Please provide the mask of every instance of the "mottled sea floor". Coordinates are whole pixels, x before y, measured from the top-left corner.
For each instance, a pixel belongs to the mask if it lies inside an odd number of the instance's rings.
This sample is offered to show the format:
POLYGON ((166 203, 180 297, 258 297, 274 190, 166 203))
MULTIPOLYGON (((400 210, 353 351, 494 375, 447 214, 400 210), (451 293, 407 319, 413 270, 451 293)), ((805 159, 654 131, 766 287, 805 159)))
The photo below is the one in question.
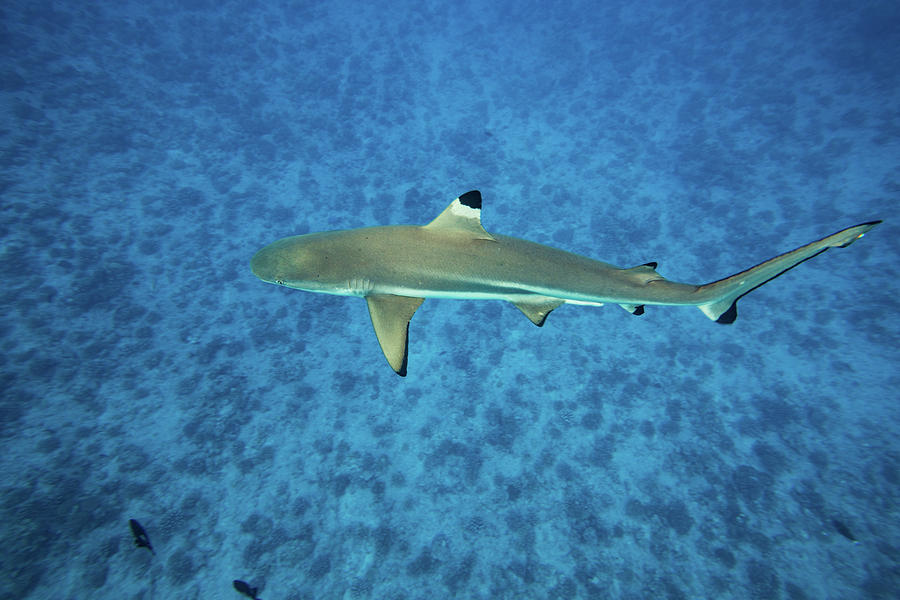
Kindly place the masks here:
POLYGON ((231 580, 247 580, 266 599, 889 598, 900 586, 898 240, 900 217, 900 12, 894 2, 704 3, 621 3, 224 2, 5 2, 0 15, 0 598, 239 599, 231 580), (741 300, 735 325, 718 326, 694 308, 650 307, 639 319, 616 307, 560 307, 539 330, 509 304, 427 299, 410 324, 409 377, 399 379, 384 362, 361 299, 312 294, 263 284, 248 271, 251 254, 276 238, 313 231, 428 221, 470 188, 482 190, 486 230, 540 242, 626 267, 655 261, 666 278, 693 283, 713 281, 853 224, 884 219, 865 239, 807 262, 741 300), (129 518, 144 524, 157 554, 132 546, 129 518))

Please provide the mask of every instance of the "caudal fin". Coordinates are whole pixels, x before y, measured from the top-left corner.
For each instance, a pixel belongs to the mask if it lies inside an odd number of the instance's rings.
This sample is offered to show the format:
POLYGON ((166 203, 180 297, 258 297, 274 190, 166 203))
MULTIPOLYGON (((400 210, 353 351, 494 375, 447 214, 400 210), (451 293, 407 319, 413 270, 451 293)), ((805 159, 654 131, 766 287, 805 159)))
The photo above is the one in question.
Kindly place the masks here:
POLYGON ((700 310, 708 317, 718 323, 727 324, 733 323, 737 316, 736 302, 743 296, 801 263, 833 247, 847 247, 882 221, 873 221, 850 227, 771 259, 756 266, 721 280, 701 286, 697 293, 713 298, 711 302, 699 305, 700 310))

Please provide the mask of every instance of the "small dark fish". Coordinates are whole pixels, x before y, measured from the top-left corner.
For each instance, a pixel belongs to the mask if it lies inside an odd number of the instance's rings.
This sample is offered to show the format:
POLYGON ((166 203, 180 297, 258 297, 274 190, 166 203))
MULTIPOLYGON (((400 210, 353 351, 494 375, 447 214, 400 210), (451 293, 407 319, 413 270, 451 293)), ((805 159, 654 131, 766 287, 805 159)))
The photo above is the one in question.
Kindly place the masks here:
POLYGON ((130 519, 129 523, 131 531, 134 537, 135 546, 149 549, 154 556, 155 552, 149 540, 149 538, 145 530, 141 524, 134 519, 130 519))
POLYGON ((233 585, 236 590, 242 594, 254 600, 263 600, 257 596, 258 588, 252 587, 244 581, 240 580, 234 580, 233 585))
POLYGON ((854 536, 847 526, 842 522, 836 519, 832 519, 831 523, 834 527, 838 533, 855 544, 859 544, 858 540, 854 536))

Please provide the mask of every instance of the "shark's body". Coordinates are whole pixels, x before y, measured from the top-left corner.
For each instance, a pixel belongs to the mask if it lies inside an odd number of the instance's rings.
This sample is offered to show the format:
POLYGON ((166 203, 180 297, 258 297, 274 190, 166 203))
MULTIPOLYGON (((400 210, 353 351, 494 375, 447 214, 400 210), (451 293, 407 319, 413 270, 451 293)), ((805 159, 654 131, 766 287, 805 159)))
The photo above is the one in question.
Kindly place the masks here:
POLYGON ((424 226, 386 226, 308 234, 281 239, 257 252, 250 262, 253 273, 262 280, 301 290, 366 297, 378 340, 391 367, 400 375, 406 375, 408 322, 425 298, 496 299, 513 302, 534 324, 541 326, 549 313, 563 303, 598 305, 615 302, 633 314, 642 314, 644 305, 696 305, 710 318, 721 323, 732 323, 736 317, 736 302, 742 296, 793 267, 832 247, 846 247, 881 221, 875 221, 851 227, 722 280, 702 286, 668 281, 657 273, 653 262, 624 270, 593 259, 521 239, 487 233, 480 224, 481 194, 475 190, 458 197, 434 221, 424 226))

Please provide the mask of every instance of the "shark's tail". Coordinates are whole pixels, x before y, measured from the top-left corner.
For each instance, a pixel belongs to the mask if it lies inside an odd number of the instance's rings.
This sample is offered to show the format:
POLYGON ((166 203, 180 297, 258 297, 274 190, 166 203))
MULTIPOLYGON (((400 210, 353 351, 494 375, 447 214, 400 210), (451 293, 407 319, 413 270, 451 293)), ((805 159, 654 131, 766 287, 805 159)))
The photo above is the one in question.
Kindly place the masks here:
POLYGON ((801 263, 833 247, 846 247, 861 237, 882 221, 873 221, 850 227, 771 259, 756 266, 721 280, 701 286, 696 293, 713 298, 710 302, 699 305, 700 310, 707 316, 718 323, 727 324, 733 323, 737 316, 736 303, 743 296, 801 263))

